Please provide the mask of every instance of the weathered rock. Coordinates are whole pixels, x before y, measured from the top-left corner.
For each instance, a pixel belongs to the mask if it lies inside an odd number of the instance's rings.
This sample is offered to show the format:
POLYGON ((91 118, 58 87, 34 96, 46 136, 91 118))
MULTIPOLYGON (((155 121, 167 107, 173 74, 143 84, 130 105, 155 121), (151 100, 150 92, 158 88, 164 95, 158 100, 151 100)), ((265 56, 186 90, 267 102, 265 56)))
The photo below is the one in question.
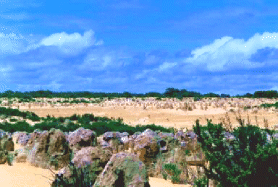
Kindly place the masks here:
POLYGON ((150 171, 152 165, 155 161, 156 159, 156 155, 159 153, 160 149, 160 148, 157 142, 158 141, 156 137, 148 136, 141 134, 135 139, 133 143, 134 145, 134 151, 131 151, 138 155, 139 159, 145 164, 149 174, 151 175, 152 174, 151 169, 150 171))
POLYGON ((94 184, 95 187, 149 187, 149 185, 146 167, 142 161, 140 161, 137 155, 128 153, 120 152, 121 153, 114 154, 106 165, 104 170, 103 171, 98 177, 94 184))
POLYGON ((57 129, 51 129, 49 132, 49 146, 47 152, 50 156, 50 165, 53 165, 58 167, 56 168, 60 168, 66 165, 70 160, 70 150, 68 142, 66 141, 66 137, 63 132, 57 129))
POLYGON ((0 150, 0 164, 5 164, 7 162, 7 158, 8 152, 6 151, 0 150))
POLYGON ((143 133, 140 132, 135 132, 133 135, 132 134, 130 138, 135 139, 140 135, 143 133))
POLYGON ((174 138, 175 135, 172 133, 165 133, 162 132, 158 133, 158 137, 159 136, 162 138, 170 137, 174 138))
POLYGON ((142 135, 147 136, 154 137, 158 136, 158 134, 150 129, 146 129, 142 134, 142 135))
POLYGON ((30 137, 26 145, 26 149, 30 149, 29 150, 33 148, 35 144, 35 143, 39 138, 41 134, 41 132, 37 130, 34 130, 34 132, 30 134, 30 137))
POLYGON ((91 146, 95 146, 96 144, 96 133, 94 131, 87 129, 85 129, 82 127, 70 133, 68 137, 69 144, 71 149, 73 149, 75 151, 79 150, 83 147, 91 146))
POLYGON ((190 139, 194 139, 198 137, 197 136, 193 131, 188 131, 188 133, 187 131, 185 135, 190 139))
POLYGON ((126 133, 124 134, 119 132, 105 132, 103 135, 103 140, 107 141, 107 142, 111 140, 112 139, 118 138, 120 141, 120 138, 124 136, 125 135, 126 135, 126 133))
POLYGON ((14 151, 14 143, 11 137, 6 140, 2 141, 3 143, 3 148, 1 149, 8 151, 14 151))
POLYGON ((16 143, 20 144, 22 146, 26 146, 28 142, 31 137, 31 135, 30 135, 25 132, 18 132, 14 134, 13 133, 14 140, 15 138, 16 143))
POLYGON ((31 138, 35 138, 34 139, 34 141, 30 142, 29 141, 30 145, 27 146, 29 146, 33 145, 32 149, 30 151, 28 156, 28 160, 32 165, 39 166, 43 168, 46 168, 49 160, 49 157, 47 153, 48 145, 48 141, 49 133, 46 131, 45 131, 41 133, 37 139, 35 134, 32 136, 31 134, 31 138))
POLYGON ((124 136, 122 137, 121 137, 120 141, 122 145, 123 143, 123 150, 128 150, 129 148, 129 142, 130 140, 128 136, 124 136))
POLYGON ((187 141, 187 138, 185 134, 182 130, 180 130, 175 134, 174 138, 180 141, 187 141))
POLYGON ((88 147, 84 147, 78 151, 75 155, 73 159, 69 164, 69 165, 60 170, 56 176, 54 182, 51 184, 57 186, 57 185, 62 186, 70 187, 91 186, 94 184, 95 180, 97 177, 103 170, 105 166, 110 159, 112 155, 112 151, 108 149, 104 149, 99 146, 97 147, 90 146, 88 147))
POLYGON ((89 147, 85 147, 80 150, 75 154, 73 160, 72 158, 72 163, 73 161, 74 165, 80 167, 88 165, 93 163, 93 161, 98 160, 99 160, 101 166, 104 167, 106 164, 110 159, 112 155, 112 151, 108 149, 104 149, 100 147, 96 147, 90 146, 89 147))
POLYGON ((59 130, 55 129, 51 129, 49 132, 45 131, 40 134, 38 139, 36 139, 33 145, 28 154, 28 158, 27 159, 31 164, 45 168, 51 166, 55 166, 55 168, 60 168, 68 164, 70 157, 70 150, 64 134, 59 130))

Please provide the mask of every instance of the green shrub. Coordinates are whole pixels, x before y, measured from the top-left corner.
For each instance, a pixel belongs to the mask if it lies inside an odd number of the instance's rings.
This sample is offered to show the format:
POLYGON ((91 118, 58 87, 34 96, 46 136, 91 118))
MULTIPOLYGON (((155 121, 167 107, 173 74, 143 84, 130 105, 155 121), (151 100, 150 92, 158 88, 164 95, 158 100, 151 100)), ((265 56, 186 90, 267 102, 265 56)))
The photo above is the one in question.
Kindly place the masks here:
POLYGON ((260 107, 266 108, 275 107, 277 110, 278 106, 278 102, 277 102, 273 104, 265 103, 260 105, 260 107))
POLYGON ((17 122, 19 120, 15 118, 10 118, 10 122, 17 122))
POLYGON ((207 187, 208 185, 208 181, 207 177, 203 177, 199 178, 196 178, 194 181, 194 187, 207 187))
POLYGON ((73 165, 69 165, 69 169, 71 174, 70 177, 65 177, 56 175, 55 179, 52 183, 51 186, 54 187, 92 187, 98 175, 103 169, 99 164, 99 162, 98 160, 93 163, 80 168, 72 164, 73 165))
POLYGON ((171 178, 172 183, 178 183, 180 182, 180 178, 179 177, 181 173, 181 171, 178 167, 177 164, 173 163, 168 163, 166 164, 163 165, 163 170, 164 172, 162 173, 167 173, 167 176, 168 174, 171 178))
POLYGON ((278 186, 278 142, 276 139, 269 143, 267 140, 266 132, 258 127, 250 125, 238 127, 233 132, 235 139, 229 142, 224 139, 224 129, 221 124, 214 125, 209 120, 207 126, 202 128, 197 119, 196 126, 194 126, 194 131, 198 136, 198 142, 200 142, 206 158, 209 162, 209 167, 205 169, 207 178, 217 181, 221 187, 241 187, 245 186, 252 187, 265 186, 263 187, 274 186, 278 186))
POLYGON ((8 153, 7 156, 7 162, 9 166, 13 166, 12 165, 14 158, 14 154, 12 153, 8 153))
POLYGON ((164 172, 162 172, 163 179, 167 180, 168 174, 164 172))

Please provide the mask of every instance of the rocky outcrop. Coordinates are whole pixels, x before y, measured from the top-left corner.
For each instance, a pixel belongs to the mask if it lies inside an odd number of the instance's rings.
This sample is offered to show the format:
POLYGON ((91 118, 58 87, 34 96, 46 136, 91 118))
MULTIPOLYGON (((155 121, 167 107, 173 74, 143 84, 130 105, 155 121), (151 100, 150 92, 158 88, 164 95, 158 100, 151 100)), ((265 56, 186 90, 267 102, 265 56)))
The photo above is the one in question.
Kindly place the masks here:
POLYGON ((121 152, 116 154, 115 154, 111 157, 110 161, 106 164, 105 168, 101 174, 99 175, 94 184, 95 187, 149 187, 149 185, 146 167, 142 161, 140 161, 137 155, 128 153, 121 152))
POLYGON ((99 160, 100 165, 101 165, 103 168, 110 159, 112 155, 112 151, 107 148, 96 147, 88 146, 90 147, 85 147, 80 150, 75 154, 73 160, 72 158, 72 162, 75 166, 80 167, 81 167, 92 164, 94 161, 99 160))
MULTIPOLYGON (((39 134, 39 137, 35 139, 28 146, 33 145, 33 147, 29 150, 28 155, 28 160, 32 165, 39 166, 43 168, 50 167, 48 166, 53 166, 56 168, 60 168, 68 164, 70 157, 70 150, 64 134, 59 130, 55 129, 51 129, 49 132, 45 131, 39 134)), ((35 138, 35 136, 31 136, 31 138, 35 138)))
POLYGON ((85 129, 82 127, 73 132, 69 133, 68 138, 67 137, 71 149, 75 152, 79 150, 83 147, 94 146, 96 145, 96 134, 94 131, 87 129, 85 129))
POLYGON ((22 146, 26 146, 31 136, 32 135, 27 134, 29 133, 23 132, 18 132, 14 134, 13 133, 13 138, 14 138, 16 143, 22 146))
POLYGON ((0 164, 5 164, 7 161, 9 165, 11 165, 11 161, 8 160, 9 155, 11 155, 10 153, 14 151, 14 143, 12 139, 11 134, 8 133, 1 130, 0 131, 0 164))

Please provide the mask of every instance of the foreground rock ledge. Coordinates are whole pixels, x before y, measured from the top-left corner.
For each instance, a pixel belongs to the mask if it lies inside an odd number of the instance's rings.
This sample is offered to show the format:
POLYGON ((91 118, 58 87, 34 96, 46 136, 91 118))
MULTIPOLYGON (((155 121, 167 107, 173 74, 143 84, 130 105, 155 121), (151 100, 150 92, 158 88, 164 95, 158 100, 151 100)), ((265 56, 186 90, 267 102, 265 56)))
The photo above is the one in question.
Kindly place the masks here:
POLYGON ((119 153, 115 154, 114 154, 106 165, 105 168, 101 174, 100 174, 95 182, 94 187, 150 187, 146 168, 143 162, 139 160, 138 156, 134 154, 122 152, 119 153))

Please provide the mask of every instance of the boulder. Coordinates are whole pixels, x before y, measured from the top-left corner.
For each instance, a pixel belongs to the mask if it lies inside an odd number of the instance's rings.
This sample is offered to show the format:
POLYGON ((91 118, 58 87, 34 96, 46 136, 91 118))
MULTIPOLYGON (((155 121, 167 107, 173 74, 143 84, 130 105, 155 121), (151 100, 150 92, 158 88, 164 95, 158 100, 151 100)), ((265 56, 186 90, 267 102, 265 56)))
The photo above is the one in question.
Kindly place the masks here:
POLYGON ((165 138, 169 137, 174 138, 175 135, 172 133, 165 133, 161 132, 157 134, 159 135, 158 136, 162 137, 160 138, 165 138))
POLYGON ((103 148, 107 148, 108 147, 112 149, 113 153, 117 153, 124 150, 124 148, 128 148, 128 133, 112 132, 107 132, 103 134, 103 136, 98 138, 98 142, 103 148))
POLYGON ((158 134, 150 129, 146 129, 142 134, 142 135, 147 136, 154 137, 158 136, 158 134))
POLYGON ((80 150, 75 154, 73 160, 72 158, 72 162, 75 166, 80 167, 82 167, 93 163, 93 161, 98 160, 99 160, 101 166, 104 167, 106 164, 110 159, 112 155, 112 151, 108 149, 104 149, 100 147, 96 147, 90 146, 89 147, 85 147, 80 150))
POLYGON ((57 186, 75 187, 86 186, 91 186, 94 184, 95 180, 97 177, 103 170, 105 166, 110 159, 112 155, 112 151, 108 149, 103 149, 102 147, 98 146, 99 147, 87 146, 89 147, 84 147, 78 151, 77 152, 72 160, 69 164, 69 165, 60 170, 56 175, 55 179, 52 184, 52 185, 57 186))
POLYGON ((49 131, 49 135, 48 139, 49 139, 47 152, 50 157, 50 165, 53 165, 57 167, 58 168, 60 168, 66 165, 67 165, 70 160, 70 150, 68 142, 67 142, 65 134, 61 131, 57 129, 52 129, 49 131))
POLYGON ((190 139, 196 139, 197 137, 197 135, 192 131, 187 131, 185 135, 190 139))
POLYGON ((187 141, 187 138, 185 134, 182 130, 180 130, 175 134, 174 138, 178 140, 179 141, 187 141))
POLYGON ((25 132, 17 132, 19 133, 15 133, 13 136, 17 144, 21 145, 22 146, 26 146, 28 142, 31 137, 32 136, 25 132))
POLYGON ((39 138, 41 134, 41 132, 37 130, 34 130, 33 133, 30 134, 30 137, 26 145, 26 149, 30 150, 34 147, 35 143, 39 138))
POLYGON ((146 168, 143 162, 139 160, 138 156, 134 154, 122 152, 119 153, 115 154, 114 154, 106 165, 102 173, 99 175, 94 184, 94 187, 150 187, 146 168))
POLYGON ((0 164, 5 164, 7 161, 8 152, 6 151, 0 150, 0 164))
POLYGON ((3 144, 3 148, 1 149, 8 151, 14 151, 14 143, 11 137, 6 140, 0 142, 4 143, 3 144))
POLYGON ((150 136, 141 134, 131 143, 134 144, 134 149, 135 150, 131 151, 138 155, 139 159, 145 164, 149 174, 151 175, 152 173, 151 168, 153 164, 156 160, 156 156, 159 152, 160 151, 160 147, 158 143, 158 139, 155 137, 150 136))
POLYGON ((96 144, 96 134, 94 131, 87 129, 85 129, 82 127, 73 132, 69 133, 68 138, 69 144, 71 149, 75 152, 83 147, 91 146, 95 146, 96 144))
POLYGON ((33 146, 29 151, 27 159, 32 165, 39 166, 43 168, 46 168, 50 166, 55 166, 55 168, 60 168, 64 166, 69 163, 70 157, 70 150, 67 142, 65 136, 62 131, 55 129, 51 129, 49 132, 47 131, 40 133, 39 138, 35 139, 34 143, 32 144, 33 146))
POLYGON ((119 132, 105 132, 103 135, 103 140, 108 142, 109 141, 112 139, 118 138, 119 140, 122 136, 123 135, 119 132))

